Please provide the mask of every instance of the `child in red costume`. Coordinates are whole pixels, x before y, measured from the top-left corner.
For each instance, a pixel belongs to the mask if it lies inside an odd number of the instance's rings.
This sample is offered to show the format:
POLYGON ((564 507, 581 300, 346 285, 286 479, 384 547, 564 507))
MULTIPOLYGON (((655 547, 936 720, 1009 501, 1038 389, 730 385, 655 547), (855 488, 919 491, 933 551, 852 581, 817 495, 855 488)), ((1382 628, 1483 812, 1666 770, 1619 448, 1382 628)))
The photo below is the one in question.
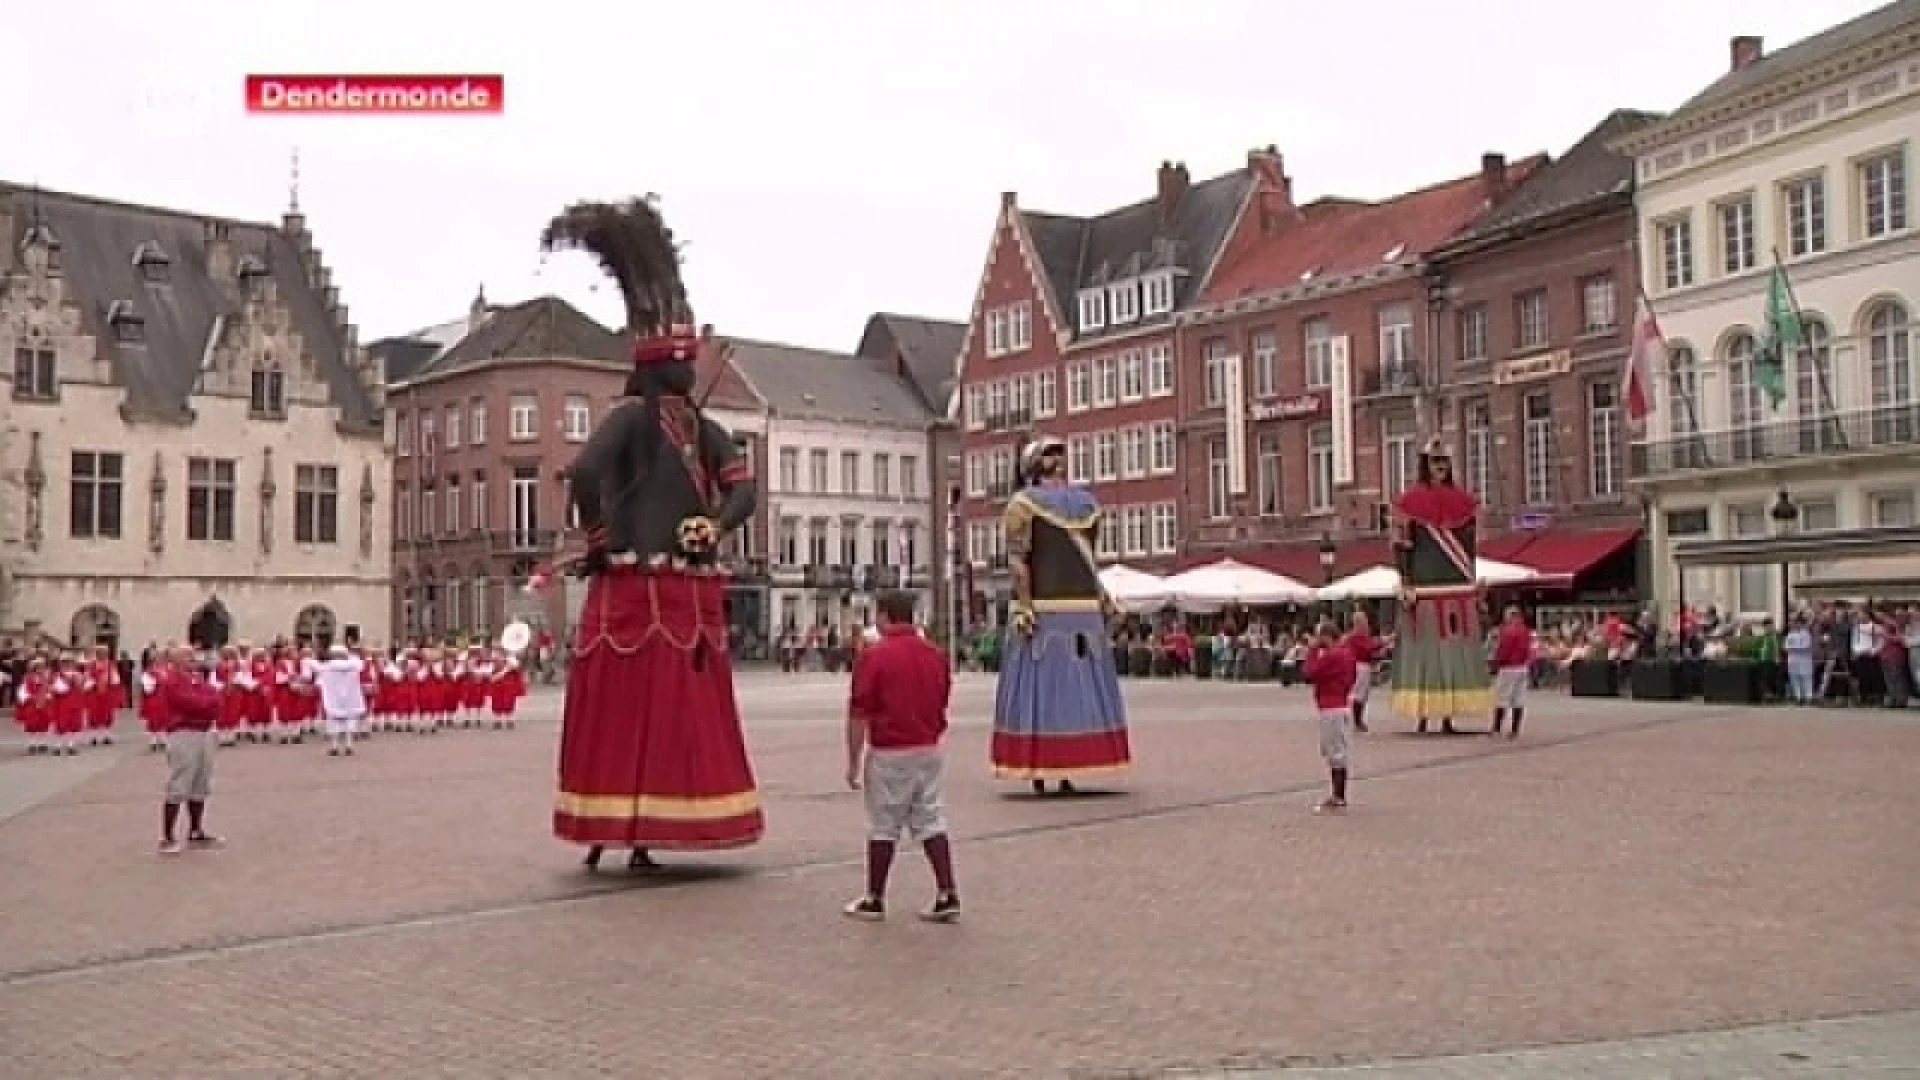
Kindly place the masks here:
POLYGON ((215 723, 216 741, 219 746, 234 746, 245 716, 244 682, 246 678, 246 668, 234 646, 226 646, 206 683, 219 694, 220 700, 215 723))
POLYGON ((494 729, 513 728, 519 702, 526 694, 525 678, 516 658, 502 651, 495 651, 489 667, 490 679, 488 689, 494 729))
POLYGON ((86 676, 82 663, 77 657, 69 655, 64 657, 51 685, 53 730, 56 745, 55 754, 77 755, 79 743, 87 721, 90 702, 85 686, 86 676))
POLYGON ((43 657, 33 657, 15 693, 16 719, 26 738, 29 755, 48 754, 52 745, 48 736, 52 729, 51 691, 54 675, 43 657))
MULTIPOLYGON (((165 668, 165 652, 156 652, 149 661, 139 680, 140 692, 138 712, 149 741, 150 751, 164 751, 166 743, 166 733, 169 722, 161 692, 161 681, 165 668)), ((170 645, 167 651, 171 652, 174 647, 170 645)))
POLYGON ((90 742, 95 745, 108 745, 112 743, 112 729, 123 700, 123 689, 117 666, 109 649, 102 647, 95 650, 87 665, 86 674, 88 689, 86 726, 90 742))

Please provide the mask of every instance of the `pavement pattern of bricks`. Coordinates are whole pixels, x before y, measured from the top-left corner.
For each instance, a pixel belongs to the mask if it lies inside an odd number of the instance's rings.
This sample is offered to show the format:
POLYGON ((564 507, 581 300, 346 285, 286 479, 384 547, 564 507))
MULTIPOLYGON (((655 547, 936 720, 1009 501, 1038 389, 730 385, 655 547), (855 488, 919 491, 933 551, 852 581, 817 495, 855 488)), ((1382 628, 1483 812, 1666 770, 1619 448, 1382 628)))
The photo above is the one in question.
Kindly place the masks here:
MULTIPOLYGON (((1323 783, 1304 695, 1268 686, 1130 683, 1138 770, 1116 795, 1037 801, 984 778, 986 680, 966 679, 957 697, 949 791, 968 915, 958 927, 845 923, 835 909, 858 884, 859 798, 840 787, 840 679, 742 675, 741 694, 771 822, 765 844, 730 856, 689 858, 660 880, 584 876, 547 832, 556 699, 537 696, 520 731, 379 737, 353 760, 327 759, 312 748, 246 748, 221 754, 213 813, 229 849, 163 861, 152 854, 161 765, 136 746, 82 770, 1 750, 0 885, 0 1077, 464 1077, 881 1078, 1246 1076, 1464 1078, 1765 1077, 1920 1067, 1913 1014, 1920 997, 1920 721, 1872 711, 1806 713, 1539 697, 1520 742, 1375 734, 1359 741, 1354 811, 1332 821, 1307 813, 1323 783)), ((900 861, 896 908, 925 899, 923 866, 900 861)))

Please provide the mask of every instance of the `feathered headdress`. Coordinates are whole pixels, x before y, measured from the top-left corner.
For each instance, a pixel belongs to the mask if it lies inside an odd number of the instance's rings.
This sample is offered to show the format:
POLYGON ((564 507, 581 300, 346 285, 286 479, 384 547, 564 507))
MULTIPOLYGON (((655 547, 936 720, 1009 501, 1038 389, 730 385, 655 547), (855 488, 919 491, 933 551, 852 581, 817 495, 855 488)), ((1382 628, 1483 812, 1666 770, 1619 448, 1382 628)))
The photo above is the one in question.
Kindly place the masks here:
POLYGON ((621 291, 629 328, 637 337, 633 358, 638 365, 691 360, 698 348, 698 335, 693 326, 681 273, 679 248, 657 208, 657 195, 617 203, 581 202, 569 207, 548 224, 541 238, 542 251, 582 250, 594 255, 621 291))

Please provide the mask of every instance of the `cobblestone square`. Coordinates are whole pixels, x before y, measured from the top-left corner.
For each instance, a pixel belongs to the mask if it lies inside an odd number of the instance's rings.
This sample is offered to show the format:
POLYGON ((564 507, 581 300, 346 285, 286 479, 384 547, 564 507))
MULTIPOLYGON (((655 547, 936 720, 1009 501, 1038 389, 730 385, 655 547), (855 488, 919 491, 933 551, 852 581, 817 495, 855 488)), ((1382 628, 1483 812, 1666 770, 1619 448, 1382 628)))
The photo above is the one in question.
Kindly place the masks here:
MULTIPOLYGON (((153 855, 161 764, 136 745, 55 762, 0 748, 0 986, 0 1075, 8 1078, 294 1076, 853 1078, 1242 1076, 1463 1078, 1830 1075, 1842 1067, 1919 1074, 1920 979, 1920 721, 1887 713, 1767 710, 1536 697, 1521 741, 1406 736, 1385 716, 1358 743, 1353 811, 1331 821, 1308 813, 1324 783, 1305 694, 1266 685, 1129 682, 1138 770, 1115 794, 1040 801, 987 779, 984 736, 992 683, 967 676, 957 695, 948 784, 967 918, 956 927, 849 924, 835 910, 858 886, 862 811, 840 782, 842 679, 747 673, 739 684, 770 823, 763 845, 726 856, 687 858, 659 881, 587 875, 547 832, 558 697, 537 694, 519 731, 377 736, 355 759, 328 759, 313 747, 247 747, 220 754, 211 820, 229 848, 165 861, 153 855)), ((897 868, 897 907, 918 903, 928 886, 916 857, 897 868)))

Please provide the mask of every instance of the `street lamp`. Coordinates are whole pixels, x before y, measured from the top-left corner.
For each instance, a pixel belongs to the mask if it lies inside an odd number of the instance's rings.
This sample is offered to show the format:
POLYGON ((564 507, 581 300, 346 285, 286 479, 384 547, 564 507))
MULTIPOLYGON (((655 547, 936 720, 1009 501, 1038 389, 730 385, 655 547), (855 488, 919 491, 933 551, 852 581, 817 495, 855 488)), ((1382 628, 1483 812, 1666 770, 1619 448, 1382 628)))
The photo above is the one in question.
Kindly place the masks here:
MULTIPOLYGON (((1801 510, 1792 500, 1788 491, 1783 488, 1778 493, 1776 500, 1768 513, 1774 524, 1777 536, 1784 537, 1793 532, 1801 515, 1801 510)), ((1790 620, 1791 609, 1790 590, 1790 562, 1784 558, 1779 564, 1781 631, 1785 631, 1790 620)))
POLYGON ((1334 569, 1338 554, 1338 546, 1330 532, 1323 532, 1318 547, 1319 562, 1323 573, 1323 584, 1331 584, 1334 579, 1334 569))

